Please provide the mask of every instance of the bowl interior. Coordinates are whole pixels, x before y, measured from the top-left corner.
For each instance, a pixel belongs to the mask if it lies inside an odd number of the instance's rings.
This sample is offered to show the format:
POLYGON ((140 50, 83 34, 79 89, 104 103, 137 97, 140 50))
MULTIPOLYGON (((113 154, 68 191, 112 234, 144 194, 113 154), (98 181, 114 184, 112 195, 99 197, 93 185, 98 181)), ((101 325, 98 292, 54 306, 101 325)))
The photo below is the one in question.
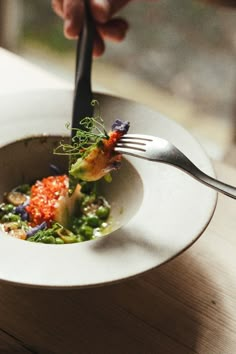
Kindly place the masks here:
MULTIPOLYGON (((54 149, 62 139, 68 139, 67 137, 63 138, 60 136, 36 136, 13 142, 0 148, 1 173, 0 182, 0 200, 4 193, 21 184, 28 183, 32 184, 38 179, 52 175, 53 171, 51 165, 56 165, 63 174, 67 172, 68 158, 65 156, 52 154, 54 149)), ((108 232, 116 230, 129 221, 136 213, 142 203, 143 193, 143 186, 142 181, 137 171, 125 158, 122 163, 122 168, 113 174, 113 180, 110 184, 103 180, 98 182, 98 187, 99 193, 105 197, 111 206, 111 221, 112 225, 108 232)))
MULTIPOLYGON (((211 220, 216 204, 216 192, 207 188, 180 171, 164 164, 158 164, 129 156, 118 172, 113 174, 114 184, 101 183, 101 188, 113 208, 114 219, 122 226, 107 237, 102 237, 92 241, 70 244, 60 247, 21 241, 9 236, 0 237, 0 279, 22 285, 61 288, 101 286, 135 276, 160 265, 172 259, 196 241, 211 220)), ((6 95, 0 101, 0 119, 1 123, 0 136, 0 194, 23 182, 31 182, 38 178, 51 174, 49 166, 52 163, 63 168, 67 167, 67 161, 61 156, 52 155, 52 151, 56 140, 69 133, 64 124, 71 118, 71 105, 73 101, 73 92, 61 90, 44 90, 6 95), (31 135, 32 139, 23 139, 31 135)), ((171 142, 182 151, 201 169, 209 175, 214 176, 214 172, 210 161, 198 143, 190 134, 177 124, 159 113, 135 102, 96 93, 101 109, 101 114, 108 129, 117 118, 130 121, 130 133, 139 133, 158 136, 171 142)))

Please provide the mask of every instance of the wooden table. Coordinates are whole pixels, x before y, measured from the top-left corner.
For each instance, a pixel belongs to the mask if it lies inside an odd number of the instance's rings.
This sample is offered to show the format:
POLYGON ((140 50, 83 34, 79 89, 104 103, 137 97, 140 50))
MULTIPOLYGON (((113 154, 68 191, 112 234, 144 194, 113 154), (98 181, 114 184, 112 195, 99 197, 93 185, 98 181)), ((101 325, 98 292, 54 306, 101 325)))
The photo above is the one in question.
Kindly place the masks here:
MULTIPOLYGON (((236 219, 235 215, 236 205, 234 200, 220 195, 215 214, 208 228, 199 240, 188 250, 171 262, 136 278, 120 283, 99 288, 80 290, 50 290, 18 287, 5 283, 0 283, 0 353, 36 353, 127 354, 232 354, 236 353, 236 219)), ((236 186, 236 170, 220 163, 216 163, 216 170, 219 178, 236 186)), ((49 80, 53 85, 58 83, 49 80)))

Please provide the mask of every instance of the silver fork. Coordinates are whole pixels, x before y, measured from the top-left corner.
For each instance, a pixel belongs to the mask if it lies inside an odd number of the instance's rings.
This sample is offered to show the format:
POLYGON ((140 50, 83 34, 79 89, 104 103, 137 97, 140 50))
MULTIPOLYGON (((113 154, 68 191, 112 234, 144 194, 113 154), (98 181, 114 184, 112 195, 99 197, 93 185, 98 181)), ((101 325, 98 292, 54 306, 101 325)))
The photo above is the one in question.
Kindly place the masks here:
POLYGON ((192 177, 209 187, 214 189, 232 198, 236 199, 236 188, 213 178, 203 172, 195 165, 178 149, 172 144, 166 140, 161 138, 156 137, 147 135, 133 134, 127 134, 120 138, 114 150, 119 153, 133 156, 152 161, 155 161, 169 164, 173 166, 182 170, 187 173, 192 177))

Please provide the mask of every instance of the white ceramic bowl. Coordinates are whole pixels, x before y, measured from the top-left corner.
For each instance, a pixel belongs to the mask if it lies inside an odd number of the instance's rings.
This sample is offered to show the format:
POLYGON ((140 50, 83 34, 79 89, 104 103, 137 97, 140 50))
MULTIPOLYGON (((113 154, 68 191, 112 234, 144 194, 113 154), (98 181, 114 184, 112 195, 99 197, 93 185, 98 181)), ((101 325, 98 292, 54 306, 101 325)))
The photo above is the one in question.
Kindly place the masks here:
MULTIPOLYGON (((126 158, 120 171, 114 174, 112 185, 102 184, 101 188, 112 205, 114 224, 113 232, 107 236, 96 240, 77 244, 57 245, 36 244, 12 238, 3 234, 0 235, 0 279, 28 286, 61 287, 76 287, 95 286, 122 280, 136 275, 158 266, 171 259, 191 245, 202 233, 210 221, 216 205, 217 193, 202 185, 182 172, 170 166, 130 157, 126 158)), ((0 193, 8 190, 20 183, 48 174, 48 164, 56 158, 50 152, 53 139, 46 136, 61 136, 69 133, 64 126, 71 116, 72 95, 70 91, 38 91, 0 97, 0 120, 1 124, 0 137, 0 193), (31 141, 26 138, 45 135, 44 139, 35 138, 31 141)), ((100 103, 101 113, 108 129, 115 119, 129 120, 131 124, 130 132, 155 135, 169 140, 181 150, 201 169, 210 175, 214 176, 212 165, 198 142, 185 130, 174 122, 140 104, 109 96, 100 94, 95 95, 100 103)), ((57 155, 56 163, 63 166, 64 162, 57 155)))

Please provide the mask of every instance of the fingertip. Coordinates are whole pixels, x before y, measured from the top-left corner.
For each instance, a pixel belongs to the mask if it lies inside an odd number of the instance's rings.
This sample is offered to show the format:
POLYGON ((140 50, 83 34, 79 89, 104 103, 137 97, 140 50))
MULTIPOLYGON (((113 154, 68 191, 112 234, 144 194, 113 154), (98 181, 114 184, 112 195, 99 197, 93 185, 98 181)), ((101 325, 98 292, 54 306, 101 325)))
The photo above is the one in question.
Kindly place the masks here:
POLYGON ((99 35, 100 34, 96 34, 95 37, 93 51, 93 55, 94 57, 98 57, 102 56, 105 50, 105 44, 103 40, 99 35))
POLYGON ((52 0, 51 3, 52 8, 56 14, 62 18, 63 18, 63 7, 62 0, 52 0))
POLYGON ((79 32, 78 28, 76 28, 72 20, 70 19, 66 19, 64 22, 64 34, 67 39, 74 39, 78 38, 78 34, 79 32))
POLYGON ((114 15, 126 5, 130 2, 132 1, 130 0, 90 0, 91 9, 93 16, 97 22, 103 24, 110 20, 112 17, 114 15))
POLYGON ((105 24, 102 24, 98 26, 98 30, 101 37, 115 42, 119 42, 123 40, 125 37, 129 28, 128 22, 123 19, 119 18, 116 18, 109 21, 105 24))
POLYGON ((111 13, 111 6, 109 1, 107 0, 91 0, 91 11, 94 18, 98 23, 106 23, 110 17, 111 13))
POLYGON ((83 21, 83 12, 84 8, 83 5, 83 1, 71 0, 64 0, 63 4, 64 22, 64 34, 67 38, 72 39, 77 38, 80 32, 82 23, 83 21))
POLYGON ((115 39, 118 41, 122 41, 125 38, 127 33, 129 29, 129 25, 127 21, 123 19, 114 19, 114 21, 113 26, 116 27, 117 25, 117 35, 115 39))

